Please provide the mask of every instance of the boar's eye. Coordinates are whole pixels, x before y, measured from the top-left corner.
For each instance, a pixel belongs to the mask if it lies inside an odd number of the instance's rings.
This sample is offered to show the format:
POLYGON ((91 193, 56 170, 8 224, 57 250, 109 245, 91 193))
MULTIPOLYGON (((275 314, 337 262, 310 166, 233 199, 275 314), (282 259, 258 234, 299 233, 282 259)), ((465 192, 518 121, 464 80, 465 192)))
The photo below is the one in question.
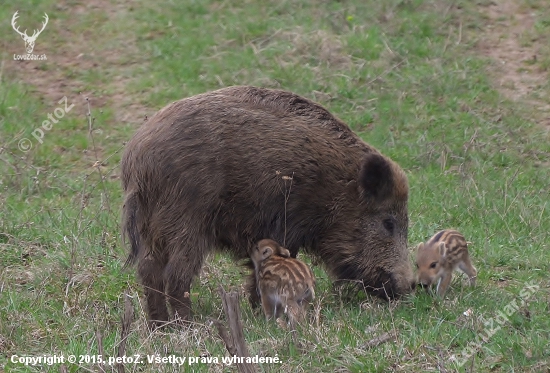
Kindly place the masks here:
POLYGON ((437 263, 438 262, 433 262, 432 264, 431 262, 430 268, 432 269, 436 267, 437 263))
POLYGON ((392 236, 394 231, 395 225, 394 221, 392 218, 388 218, 383 220, 383 225, 386 230, 387 230, 392 236))

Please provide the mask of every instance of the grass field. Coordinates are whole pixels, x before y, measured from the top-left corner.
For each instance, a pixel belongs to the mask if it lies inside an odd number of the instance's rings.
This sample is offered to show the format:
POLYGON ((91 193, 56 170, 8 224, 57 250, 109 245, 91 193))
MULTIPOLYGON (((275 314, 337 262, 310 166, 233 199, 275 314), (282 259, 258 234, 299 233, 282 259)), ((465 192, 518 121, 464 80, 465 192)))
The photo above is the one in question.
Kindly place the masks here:
POLYGON ((547 76, 550 62, 550 4, 545 0, 516 0, 518 13, 489 16, 496 3, 485 1, 388 0, 313 1, 164 1, 66 0, 6 0, 0 9, 1 49, 0 90, 0 372, 115 371, 117 367, 86 363, 28 366, 12 362, 12 356, 77 355, 116 356, 121 336, 125 292, 129 294, 136 314, 126 344, 126 355, 140 354, 144 364, 126 364, 126 372, 228 372, 237 370, 220 362, 228 353, 209 320, 224 317, 218 287, 241 291, 245 335, 252 355, 278 357, 282 363, 261 365, 261 372, 550 372, 550 109, 550 85, 547 76), (120 240, 121 191, 118 164, 123 146, 144 119, 173 100, 237 83, 287 89, 318 101, 349 124, 361 137, 404 167, 410 183, 410 216, 409 243, 412 248, 442 228, 458 228, 471 243, 471 254, 479 273, 476 288, 469 288, 464 278, 457 275, 445 299, 439 300, 422 291, 389 304, 368 296, 338 293, 320 265, 313 268, 318 281, 310 322, 293 335, 250 308, 242 290, 246 270, 220 253, 209 259, 191 293, 195 315, 193 327, 148 332, 140 287, 133 269, 123 269, 126 251, 120 240), (24 54, 24 42, 11 28, 10 19, 18 9, 20 30, 39 27, 44 11, 49 15, 49 24, 37 40, 34 54, 47 54, 47 61, 13 61, 13 54, 24 54), (534 57, 504 66, 485 51, 500 45, 518 45, 534 52, 534 57), (146 355, 218 358, 218 362, 182 366, 147 363, 146 355), (523 95, 517 76, 534 76, 532 87, 523 95), (391 332, 396 338, 376 346, 372 339, 391 332), (494 30, 515 30, 503 37, 494 30), (88 117, 87 96, 92 116, 88 117))

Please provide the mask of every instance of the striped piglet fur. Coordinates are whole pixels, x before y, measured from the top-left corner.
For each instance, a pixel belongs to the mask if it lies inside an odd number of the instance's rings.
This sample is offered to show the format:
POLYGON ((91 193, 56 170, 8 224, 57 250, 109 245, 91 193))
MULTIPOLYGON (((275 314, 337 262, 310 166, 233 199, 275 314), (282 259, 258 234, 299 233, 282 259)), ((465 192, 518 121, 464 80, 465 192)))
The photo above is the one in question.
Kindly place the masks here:
POLYGON ((474 286, 477 275, 477 270, 472 264, 469 255, 467 241, 461 233, 455 230, 450 229, 446 229, 437 233, 425 243, 420 243, 417 248, 417 259, 418 279, 420 284, 428 287, 437 283, 437 295, 441 296, 444 295, 451 281, 453 271, 458 268, 466 274, 469 278, 470 285, 474 286))
POLYGON ((254 265, 257 287, 261 299, 262 307, 267 319, 279 318, 283 313, 287 314, 291 324, 300 320, 304 317, 307 305, 314 299, 314 290, 315 280, 312 272, 308 265, 297 259, 290 257, 290 252, 275 241, 270 239, 260 240, 251 254, 251 258, 254 265))

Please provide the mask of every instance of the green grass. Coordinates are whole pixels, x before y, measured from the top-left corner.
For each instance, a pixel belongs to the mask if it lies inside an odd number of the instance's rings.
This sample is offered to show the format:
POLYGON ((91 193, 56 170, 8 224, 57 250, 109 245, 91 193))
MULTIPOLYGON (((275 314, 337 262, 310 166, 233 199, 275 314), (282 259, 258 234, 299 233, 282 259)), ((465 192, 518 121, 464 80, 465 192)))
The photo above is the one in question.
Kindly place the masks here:
MULTIPOLYGON (((224 317, 217 287, 236 288, 241 292, 245 336, 252 355, 278 356, 282 364, 261 366, 263 371, 351 372, 424 371, 538 372, 550 369, 550 295, 549 132, 535 123, 540 115, 526 103, 507 101, 493 86, 490 61, 475 49, 485 25, 484 2, 457 1, 453 7, 435 0, 389 1, 301 1, 265 2, 246 0, 227 2, 203 1, 136 3, 132 7, 105 0, 76 13, 87 4, 76 1, 57 7, 53 1, 9 3, 0 10, 4 66, 0 86, 0 372, 59 371, 59 365, 28 367, 10 362, 11 356, 100 354, 100 345, 106 357, 117 356, 125 292, 131 295, 136 314, 125 355, 146 354, 223 357, 227 353, 209 319, 224 317), (190 328, 148 332, 135 270, 123 268, 126 252, 119 239, 121 192, 118 167, 121 148, 140 123, 120 120, 137 105, 150 114, 179 98, 234 84, 248 84, 287 89, 317 100, 352 126, 365 140, 396 160, 408 173, 410 188, 410 247, 428 238, 440 228, 457 227, 471 243, 471 254, 479 273, 477 286, 470 289, 459 275, 443 301, 422 292, 390 304, 362 295, 347 295, 336 292, 321 266, 313 268, 319 282, 309 324, 298 330, 297 339, 250 308, 241 289, 246 271, 219 253, 210 259, 192 290, 196 323, 190 328), (50 23, 36 45, 49 56, 39 69, 58 74, 67 84, 65 94, 76 107, 46 133, 41 144, 30 135, 60 104, 43 93, 45 84, 12 72, 12 53, 22 53, 23 45, 8 23, 17 8, 30 23, 34 14, 49 13, 50 23), (510 316, 508 321, 475 351, 462 368, 452 362, 484 332, 484 324, 519 297, 527 282, 539 287, 529 301, 510 316), (81 88, 91 93, 95 147, 89 132, 84 98, 76 92, 81 88), (372 338, 394 330, 395 340, 368 348, 367 344, 372 338), (18 150, 18 142, 25 136, 34 145, 28 153, 18 150), (101 160, 102 182, 95 161, 101 160), (72 63, 60 63, 61 56, 72 63)), ((530 34, 548 42, 548 9, 541 0, 521 3, 537 17, 530 34)), ((127 364, 127 371, 179 371, 177 367, 144 363, 138 367, 127 364)), ((234 367, 198 363, 184 371, 237 371, 234 367)), ((64 364, 68 372, 99 370, 91 364, 64 364)), ((536 64, 542 72, 548 68, 548 51, 544 48, 536 64)), ((541 83, 535 94, 548 98, 548 84, 541 83)))

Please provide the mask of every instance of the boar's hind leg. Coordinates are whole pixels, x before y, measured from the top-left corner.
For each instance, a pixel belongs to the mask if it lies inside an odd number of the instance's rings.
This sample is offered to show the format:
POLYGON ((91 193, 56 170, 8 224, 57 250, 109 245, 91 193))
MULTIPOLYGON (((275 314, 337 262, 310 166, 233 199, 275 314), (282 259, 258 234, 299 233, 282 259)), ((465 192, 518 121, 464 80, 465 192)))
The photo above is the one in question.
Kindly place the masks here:
POLYGON ((185 321, 189 321, 192 315, 190 295, 190 289, 193 279, 199 274, 203 261, 203 257, 199 253, 201 252, 198 248, 195 255, 186 255, 183 250, 174 252, 170 257, 169 262, 164 273, 164 279, 167 289, 168 300, 171 305, 175 320, 185 321))
POLYGON ((146 298, 150 325, 152 329, 163 325, 169 318, 164 290, 164 282, 162 274, 164 269, 163 262, 150 256, 139 261, 138 271, 146 298))

